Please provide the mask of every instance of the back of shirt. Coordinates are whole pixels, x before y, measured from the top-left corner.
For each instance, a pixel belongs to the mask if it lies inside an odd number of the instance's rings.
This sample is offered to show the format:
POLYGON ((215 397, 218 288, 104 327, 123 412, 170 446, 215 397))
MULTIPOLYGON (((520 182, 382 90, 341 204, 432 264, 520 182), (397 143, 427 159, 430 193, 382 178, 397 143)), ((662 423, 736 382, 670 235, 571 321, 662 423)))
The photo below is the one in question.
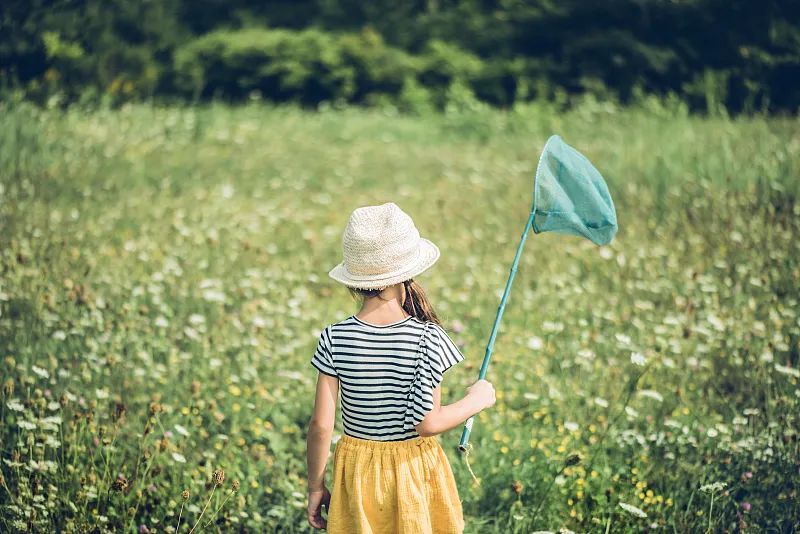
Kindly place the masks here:
POLYGON ((319 371, 339 378, 344 434, 357 438, 385 441, 405 440, 418 437, 415 427, 433 407, 433 390, 441 381, 446 370, 465 358, 441 326, 431 322, 424 322, 412 316, 390 325, 372 325, 352 316, 343 321, 327 326, 321 334, 311 362, 319 371))

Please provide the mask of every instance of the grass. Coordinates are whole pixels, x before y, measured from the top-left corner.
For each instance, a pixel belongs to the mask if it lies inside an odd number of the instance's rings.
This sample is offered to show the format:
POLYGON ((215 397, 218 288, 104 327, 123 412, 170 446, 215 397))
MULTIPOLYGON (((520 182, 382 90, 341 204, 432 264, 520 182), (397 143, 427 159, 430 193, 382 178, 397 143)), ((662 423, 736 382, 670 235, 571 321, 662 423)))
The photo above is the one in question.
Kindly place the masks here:
POLYGON ((530 206, 534 171, 542 144, 554 132, 586 154, 605 175, 616 204, 620 230, 613 244, 599 248, 573 237, 542 233, 529 237, 487 374, 498 390, 498 403, 475 419, 471 464, 482 484, 475 487, 457 450, 459 430, 441 436, 458 481, 469 532, 589 531, 593 532, 692 531, 794 532, 800 528, 800 371, 800 123, 792 117, 704 118, 687 115, 683 107, 652 101, 627 109, 589 100, 568 112, 538 103, 504 112, 476 108, 428 117, 400 116, 388 110, 330 109, 315 113, 263 105, 184 107, 126 106, 118 110, 39 109, 23 104, 0 104, 0 355, 2 363, 0 529, 6 531, 121 532, 230 531, 305 531, 305 434, 316 375, 309 361, 320 330, 357 310, 348 294, 325 275, 340 258, 340 236, 352 208, 394 200, 443 251, 438 264, 419 278, 467 359, 445 376, 443 402, 455 401, 475 379, 513 254, 530 206))

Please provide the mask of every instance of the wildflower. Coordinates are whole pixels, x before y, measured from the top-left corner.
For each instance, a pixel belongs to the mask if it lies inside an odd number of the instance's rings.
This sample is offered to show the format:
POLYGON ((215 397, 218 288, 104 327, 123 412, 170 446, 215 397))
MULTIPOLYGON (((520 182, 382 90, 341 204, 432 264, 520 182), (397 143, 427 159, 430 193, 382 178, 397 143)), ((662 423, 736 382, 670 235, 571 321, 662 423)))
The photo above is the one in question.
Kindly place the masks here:
POLYGON ((534 336, 529 339, 527 344, 528 348, 535 350, 540 350, 543 346, 543 340, 536 336, 534 336))
POLYGON ((8 397, 12 395, 14 391, 14 384, 13 380, 10 378, 4 382, 3 389, 3 391, 4 395, 8 397))
POLYGON ((785 374, 796 378, 800 378, 800 369, 793 368, 788 366, 784 366, 776 363, 774 365, 775 370, 782 374, 785 374))
POLYGON ((647 515, 644 511, 637 507, 623 502, 619 502, 619 506, 629 513, 633 515, 637 516, 641 518, 646 518, 647 515))
POLYGON ((49 373, 46 369, 33 365, 31 369, 37 375, 42 378, 46 379, 50 377, 49 373))
POLYGON ((200 392, 201 388, 201 384, 198 380, 193 380, 191 384, 191 394, 196 395, 200 392))
POLYGON ((128 480, 123 474, 119 474, 117 478, 112 484, 112 489, 116 491, 123 492, 128 488, 128 480))
POLYGON ((653 399, 659 402, 663 402, 663 398, 661 394, 654 390, 644 389, 638 391, 637 394, 646 397, 653 399))
POLYGON ((184 490, 181 495, 183 500, 183 501, 187 501, 189 499, 190 493, 188 490, 184 490))
POLYGON ((517 495, 521 494, 524 486, 523 485, 520 481, 516 480, 511 484, 512 491, 513 490, 517 495))
POLYGON ((615 334, 615 338, 616 338, 618 342, 624 345, 629 345, 632 339, 628 336, 623 334, 615 334))
POLYGON ((186 461, 185 457, 181 454, 177 452, 172 452, 172 456, 175 461, 179 463, 185 463, 186 461))
POLYGON ((224 470, 219 469, 221 470, 218 470, 214 471, 213 476, 213 480, 216 485, 220 485, 223 483, 225 474, 224 475, 224 470))
POLYGON ((700 487, 700 491, 711 493, 719 491, 723 489, 728 483, 722 482, 715 482, 713 483, 707 484, 700 487))
POLYGON ((643 366, 647 363, 645 358, 641 353, 637 352, 633 352, 630 357, 630 361, 634 364, 639 366, 643 366))
POLYGON ((752 506, 750 503, 745 501, 741 503, 741 508, 745 511, 749 512, 751 510, 752 506))
POLYGON ((568 421, 564 423, 564 427, 569 431, 573 432, 578 430, 579 429, 579 425, 574 422, 568 421))
POLYGON ((152 402, 149 407, 150 413, 151 415, 155 415, 161 412, 162 411, 162 407, 160 403, 156 402, 152 402))
POLYGON ((23 412, 25 408, 23 404, 17 399, 12 399, 7 402, 7 406, 10 410, 19 412, 23 412))
POLYGON ((236 492, 240 489, 240 484, 239 480, 233 480, 232 485, 232 489, 235 493, 236 492))
POLYGON ((123 418, 126 412, 126 406, 120 402, 115 402, 114 412, 112 416, 113 420, 117 421, 123 418))

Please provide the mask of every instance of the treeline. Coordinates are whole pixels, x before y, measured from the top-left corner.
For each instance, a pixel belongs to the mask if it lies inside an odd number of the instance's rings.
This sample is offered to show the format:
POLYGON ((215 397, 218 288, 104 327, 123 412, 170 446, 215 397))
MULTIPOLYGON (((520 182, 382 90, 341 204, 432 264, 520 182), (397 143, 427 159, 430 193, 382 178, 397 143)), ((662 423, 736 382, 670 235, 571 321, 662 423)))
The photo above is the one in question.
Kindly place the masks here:
POLYGON ((65 101, 104 99, 119 101, 157 97, 161 98, 241 100, 251 98, 316 105, 324 101, 366 104, 390 103, 412 110, 442 108, 455 99, 476 99, 499 107, 535 98, 568 100, 570 95, 586 93, 627 102, 640 94, 677 95, 693 109, 715 112, 796 111, 800 108, 800 2, 783 0, 535 0, 423 0, 415 1, 295 0, 272 1, 239 0, 7 0, 0 4, 0 97, 14 91, 41 102, 55 95, 65 101))

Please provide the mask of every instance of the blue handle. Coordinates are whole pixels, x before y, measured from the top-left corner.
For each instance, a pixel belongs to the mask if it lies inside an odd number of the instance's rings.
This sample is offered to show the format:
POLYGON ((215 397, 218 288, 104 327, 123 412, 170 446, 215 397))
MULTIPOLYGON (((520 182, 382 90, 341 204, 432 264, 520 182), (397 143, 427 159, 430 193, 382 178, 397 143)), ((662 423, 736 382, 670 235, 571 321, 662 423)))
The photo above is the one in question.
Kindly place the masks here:
MULTIPOLYGON (((512 264, 503 295, 500 302, 494 323, 486 349, 479 375, 479 380, 485 378, 499 326, 510 290, 517 268, 523 247, 528 234, 532 226, 535 214, 535 208, 531 212, 524 229, 512 264)), ((469 437, 472 427, 474 415, 466 421, 459 444, 459 448, 462 452, 466 452, 469 437)))

